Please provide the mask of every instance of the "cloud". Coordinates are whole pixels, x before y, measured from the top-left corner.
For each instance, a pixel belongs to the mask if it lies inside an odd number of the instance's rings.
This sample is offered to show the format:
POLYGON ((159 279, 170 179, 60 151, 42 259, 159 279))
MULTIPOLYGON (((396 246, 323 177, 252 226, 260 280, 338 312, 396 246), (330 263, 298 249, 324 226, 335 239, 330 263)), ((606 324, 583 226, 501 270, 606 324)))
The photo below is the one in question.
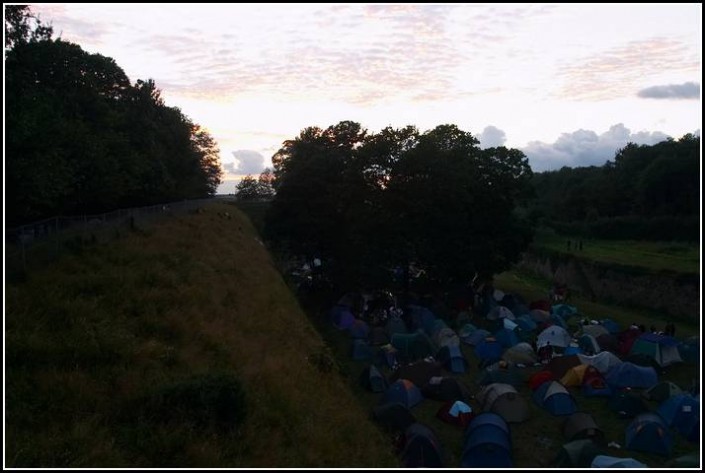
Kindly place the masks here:
POLYGON ((485 128, 481 134, 477 137, 480 142, 480 147, 483 149, 495 147, 504 146, 506 139, 506 133, 502 130, 490 125, 485 128))
POLYGON ((700 73, 701 61, 700 56, 701 52, 693 48, 690 44, 674 39, 658 37, 644 40, 632 41, 623 46, 612 48, 579 60, 564 64, 559 68, 556 77, 564 83, 558 93, 559 97, 577 100, 606 100, 633 95, 634 86, 646 77, 659 74, 666 70, 687 73, 700 73))
POLYGON ((641 90, 636 95, 642 98, 665 99, 700 99, 700 84, 693 82, 687 82, 682 84, 673 84, 649 87, 641 90))
POLYGON ((644 144, 651 145, 666 140, 669 136, 659 131, 650 132, 644 131, 633 133, 621 123, 612 126, 609 130, 599 135, 595 131, 581 129, 570 133, 564 133, 553 143, 546 143, 538 141, 529 142, 522 150, 528 158, 533 171, 538 172, 559 169, 564 166, 572 167, 595 166, 604 165, 606 161, 613 159, 616 152, 630 142, 637 144, 644 144))
POLYGON ((233 174, 242 175, 253 174, 251 175, 260 174, 266 166, 264 156, 257 151, 249 150, 238 150, 231 153, 238 161, 237 166, 233 163, 227 163, 223 165, 224 168, 233 174))

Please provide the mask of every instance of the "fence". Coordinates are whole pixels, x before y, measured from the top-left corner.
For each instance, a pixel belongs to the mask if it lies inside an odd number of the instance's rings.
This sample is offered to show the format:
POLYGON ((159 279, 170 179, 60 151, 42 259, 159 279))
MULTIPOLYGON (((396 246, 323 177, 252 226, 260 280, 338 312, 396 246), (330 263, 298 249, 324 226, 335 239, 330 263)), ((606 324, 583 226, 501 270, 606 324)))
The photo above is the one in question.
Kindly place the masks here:
POLYGON ((120 230, 132 230, 145 227, 162 219, 195 210, 205 204, 215 202, 215 198, 189 200, 129 209, 121 209, 106 213, 94 215, 70 216, 58 216, 5 230, 5 276, 11 279, 28 271, 31 267, 52 261, 68 249, 81 248, 88 243, 106 242, 119 237, 124 233, 120 230))

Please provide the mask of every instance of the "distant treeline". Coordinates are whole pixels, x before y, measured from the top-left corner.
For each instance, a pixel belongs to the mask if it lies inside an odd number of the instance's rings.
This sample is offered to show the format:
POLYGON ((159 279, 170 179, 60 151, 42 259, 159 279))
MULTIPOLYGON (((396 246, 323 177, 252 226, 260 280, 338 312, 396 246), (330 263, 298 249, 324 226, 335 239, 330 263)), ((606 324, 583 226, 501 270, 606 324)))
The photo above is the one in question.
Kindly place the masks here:
POLYGON ((79 46, 59 39, 53 40, 51 27, 42 26, 26 5, 8 5, 5 10, 5 105, 6 223, 14 225, 58 214, 98 213, 117 209, 213 195, 222 177, 217 144, 209 134, 175 107, 166 106, 152 80, 137 80, 134 86, 112 58, 86 52, 79 46))
POLYGON ((631 143, 616 152, 615 159, 600 167, 563 168, 557 171, 534 173, 532 180, 535 196, 526 209, 534 222, 552 227, 562 233, 598 238, 697 241, 699 237, 700 207, 700 137, 687 134, 678 140, 670 139, 654 145, 638 145, 631 143))

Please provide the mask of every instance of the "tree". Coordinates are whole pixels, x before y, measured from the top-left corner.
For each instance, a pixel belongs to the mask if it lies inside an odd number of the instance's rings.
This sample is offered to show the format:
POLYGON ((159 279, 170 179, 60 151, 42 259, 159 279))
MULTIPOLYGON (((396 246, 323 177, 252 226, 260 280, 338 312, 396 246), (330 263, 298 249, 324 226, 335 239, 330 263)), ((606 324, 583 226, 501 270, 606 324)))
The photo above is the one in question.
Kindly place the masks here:
POLYGON ((358 280, 382 274, 390 267, 406 267, 413 262, 425 269, 431 278, 442 284, 451 281, 468 281, 476 271, 491 273, 509 268, 528 244, 531 235, 527 224, 516 216, 514 208, 530 191, 531 170, 522 152, 505 148, 480 150, 477 139, 453 125, 442 125, 421 135, 413 126, 395 130, 388 127, 377 134, 369 134, 354 122, 342 122, 325 130, 310 128, 303 130, 297 139, 286 141, 274 158, 277 193, 267 217, 268 237, 289 242, 291 248, 304 253, 315 249, 336 261, 358 280))
POLYGON ((166 106, 153 80, 139 81, 133 87, 124 72, 113 59, 99 54, 89 54, 75 44, 43 37, 26 20, 27 9, 15 9, 15 16, 6 14, 6 28, 14 35, 11 49, 5 50, 6 125, 6 220, 12 225, 60 214, 100 213, 120 208, 146 205, 184 199, 213 196, 222 178, 217 144, 208 132, 193 122, 177 108, 166 106))
POLYGON ((50 26, 43 25, 39 18, 32 13, 29 5, 4 5, 5 17, 5 46, 6 52, 10 49, 19 44, 30 42, 41 41, 50 39, 53 33, 53 28, 50 26))

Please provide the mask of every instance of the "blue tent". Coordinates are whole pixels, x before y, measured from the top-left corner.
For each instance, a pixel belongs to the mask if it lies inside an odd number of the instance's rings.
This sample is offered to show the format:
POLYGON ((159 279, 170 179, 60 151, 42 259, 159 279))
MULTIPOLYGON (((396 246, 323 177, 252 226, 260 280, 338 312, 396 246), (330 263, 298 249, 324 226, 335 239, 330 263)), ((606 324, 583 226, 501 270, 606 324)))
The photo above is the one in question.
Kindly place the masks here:
POLYGON ((402 318, 395 316, 391 316, 388 320, 385 326, 385 331, 390 337, 394 334, 398 333, 403 334, 409 333, 408 332, 406 325, 402 318))
POLYGON ((536 330, 537 326, 536 322, 532 319, 530 315, 525 314, 516 318, 514 321, 522 330, 527 331, 531 331, 536 330))
POLYGON ((699 346, 700 344, 699 337, 695 336, 687 339, 678 343, 678 350, 681 357, 684 362, 690 364, 698 364, 700 361, 700 356, 699 354, 700 350, 699 346))
POLYGON ((356 319, 348 306, 338 304, 331 309, 329 314, 331 321, 337 328, 342 329, 347 329, 351 327, 356 319))
POLYGON ((385 390, 382 400, 379 404, 398 403, 406 407, 410 408, 418 404, 423 400, 423 396, 419 388, 410 381, 406 379, 398 379, 385 390))
POLYGON ((368 324, 364 321, 360 319, 355 319, 350 327, 348 327, 348 331, 352 339, 367 339, 370 331, 368 324))
POLYGON ((500 303, 506 307, 515 315, 528 314, 529 310, 527 304, 520 295, 516 294, 505 294, 500 303))
POLYGON ((390 344, 388 345, 383 345, 379 350, 377 354, 377 360, 381 365, 385 365, 390 368, 393 368, 400 363, 398 355, 398 350, 390 344))
POLYGON ((492 412, 483 412, 474 417, 466 429, 464 436, 464 446, 461 461, 461 468, 510 468, 514 466, 511 456, 511 438, 508 423, 499 415, 492 412))
POLYGON ((546 410, 553 415, 559 416, 564 415, 570 415, 577 411, 577 406, 573 397, 561 383, 557 381, 546 381, 539 386, 534 392, 532 396, 535 403, 540 407, 546 410))
POLYGON ((649 466, 632 458, 623 458, 604 455, 597 455, 592 461, 590 468, 647 468, 649 466))
POLYGON ((402 334, 396 333, 391 336, 391 345, 398 350, 398 354, 401 359, 407 362, 409 362, 427 357, 433 353, 430 339, 421 330, 417 330, 416 332, 408 334, 402 334))
POLYGON ((437 318, 433 312, 425 307, 417 305, 409 305, 409 309, 412 323, 412 330, 422 329, 427 333, 431 332, 434 323, 437 318))
POLYGON ((363 369, 363 371, 360 376, 360 382, 362 386, 371 391, 380 393, 385 391, 388 387, 388 383, 385 377, 379 369, 374 365, 369 365, 363 369))
POLYGON ((358 339, 354 339, 352 349, 352 359, 358 361, 365 360, 369 360, 374 358, 376 354, 376 348, 368 344, 366 340, 358 339))
POLYGON ((666 456, 670 456, 673 445, 673 440, 672 435, 664 421, 658 414, 650 413, 642 413, 637 416, 627 427, 625 431, 625 448, 628 450, 638 451, 666 456))
POLYGON ((512 347, 516 345, 521 341, 516 331, 505 328, 502 328, 494 333, 494 337, 504 348, 508 348, 512 347))
POLYGON ((664 401, 659 405, 657 412, 664 420, 669 427, 675 427, 689 442, 697 442, 699 439, 699 399, 687 393, 675 395, 664 401))
POLYGON ((464 343, 476 346, 485 341, 486 338, 491 336, 490 332, 484 329, 477 329, 467 336, 461 339, 464 343))
POLYGON ((600 324, 606 328, 610 334, 618 334, 621 330, 621 329, 617 322, 614 321, 610 319, 604 319, 600 321, 600 324))
POLYGON ((566 304, 556 304, 551 306, 551 314, 555 314, 560 316, 564 319, 568 319, 573 315, 577 313, 577 308, 573 306, 566 304))
POLYGON ((627 387, 636 388, 649 388, 658 382, 658 377, 654 367, 649 367, 639 366, 630 362, 623 362, 609 370, 606 376, 607 383, 615 390, 627 387))
POLYGON ((476 345, 475 349, 475 353, 477 357, 481 360, 485 360, 500 359, 503 352, 504 348, 501 343, 496 340, 487 340, 487 339, 476 345))
POLYGON ((447 345, 440 348, 435 358, 448 370, 454 373, 465 373, 468 368, 468 364, 461 350, 459 345, 447 345))

